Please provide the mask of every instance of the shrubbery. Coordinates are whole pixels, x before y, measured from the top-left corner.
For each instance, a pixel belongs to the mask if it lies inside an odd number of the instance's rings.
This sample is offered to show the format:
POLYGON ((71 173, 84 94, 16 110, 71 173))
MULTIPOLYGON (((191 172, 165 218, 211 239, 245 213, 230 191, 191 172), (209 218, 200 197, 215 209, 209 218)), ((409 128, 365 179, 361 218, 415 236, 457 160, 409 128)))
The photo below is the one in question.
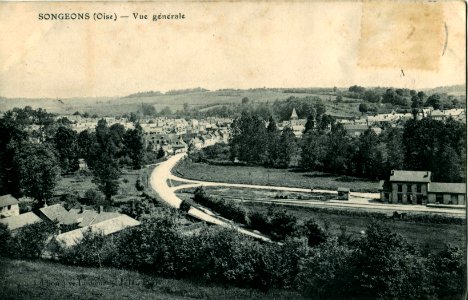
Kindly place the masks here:
POLYGON ((297 218, 285 210, 274 209, 270 208, 267 215, 256 211, 249 211, 244 207, 233 202, 208 196, 202 187, 198 187, 194 192, 194 201, 201 205, 211 209, 220 214, 224 217, 239 223, 245 224, 252 228, 270 236, 275 241, 282 241, 289 237, 303 237, 307 238, 309 246, 313 246, 325 241, 327 237, 325 232, 319 227, 315 221, 311 219, 304 223, 299 222, 297 218))
POLYGON ((44 251, 50 235, 55 232, 55 226, 47 222, 39 222, 21 228, 17 230, 12 234, 6 225, 0 224, 0 251, 1 249, 0 255, 8 257, 19 258, 40 258, 44 251))
POLYGON ((194 201, 201 205, 213 210, 217 212, 226 218, 242 224, 247 224, 247 210, 243 207, 231 201, 227 201, 223 199, 219 199, 214 197, 208 196, 205 192, 202 187, 198 187, 194 193, 194 201))
POLYGON ((104 197, 102 193, 94 189, 89 189, 85 192, 84 197, 82 200, 82 204, 91 205, 95 205, 103 201, 104 199, 104 197))
MULTIPOLYGON (((375 223, 369 225, 364 235, 352 243, 341 242, 336 238, 328 238, 322 241, 322 235, 314 235, 313 241, 321 241, 311 247, 311 236, 308 237, 309 248, 304 238, 287 237, 283 244, 259 242, 230 229, 219 227, 207 227, 198 234, 185 234, 181 215, 175 210, 167 208, 157 209, 149 216, 142 217, 141 225, 121 232, 110 237, 88 231, 76 245, 69 248, 57 247, 53 254, 60 262, 75 265, 100 267, 105 266, 133 269, 152 274, 176 278, 188 278, 222 284, 253 287, 266 291, 271 288, 294 288, 312 299, 460 299, 464 290, 466 262, 463 250, 450 246, 438 254, 424 257, 401 237, 375 223)), ((44 251, 45 242, 54 226, 44 223, 27 226, 11 235, 4 225, 0 225, 0 255, 21 258, 39 257, 44 251)), ((315 222, 311 221, 298 227, 316 230, 315 222)), ((264 219, 255 217, 256 222, 264 219)))

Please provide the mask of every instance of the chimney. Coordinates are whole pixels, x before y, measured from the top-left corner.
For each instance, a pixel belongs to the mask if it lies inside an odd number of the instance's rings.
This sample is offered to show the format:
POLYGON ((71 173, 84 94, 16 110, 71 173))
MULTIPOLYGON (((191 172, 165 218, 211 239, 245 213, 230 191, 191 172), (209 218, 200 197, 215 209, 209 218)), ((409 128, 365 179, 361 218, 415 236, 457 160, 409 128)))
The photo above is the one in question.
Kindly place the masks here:
POLYGON ((80 210, 79 213, 83 213, 84 209, 83 206, 80 206, 80 210))
POLYGON ((101 204, 99 207, 98 213, 100 213, 104 212, 103 206, 101 204))

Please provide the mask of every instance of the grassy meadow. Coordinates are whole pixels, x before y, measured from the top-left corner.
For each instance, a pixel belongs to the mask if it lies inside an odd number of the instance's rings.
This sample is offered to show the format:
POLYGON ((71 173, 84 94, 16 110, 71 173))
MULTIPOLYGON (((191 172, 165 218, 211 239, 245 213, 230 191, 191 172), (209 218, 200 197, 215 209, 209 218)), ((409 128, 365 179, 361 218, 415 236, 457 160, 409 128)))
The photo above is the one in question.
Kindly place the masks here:
POLYGON ((159 299, 163 300, 170 299, 302 299, 298 293, 285 290, 273 290, 266 293, 251 289, 245 289, 228 286, 218 286, 203 282, 196 282, 185 280, 168 279, 151 276, 132 271, 109 268, 89 268, 73 266, 67 266, 57 263, 38 260, 33 261, 15 260, 0 258, 0 299, 70 299, 159 299))
POLYGON ((378 192, 378 181, 371 181, 359 178, 344 176, 338 176, 317 172, 299 172, 287 169, 272 169, 259 166, 222 166, 203 163, 196 163, 187 159, 177 164, 173 171, 174 175, 189 179, 207 181, 248 184, 291 187, 312 189, 325 189, 336 190, 340 187, 350 188, 351 191, 368 192, 378 192))
MULTIPOLYGON (((119 180, 119 191, 117 195, 113 196, 113 201, 118 202, 124 202, 130 198, 141 195, 141 192, 137 191, 135 184, 137 179, 140 179, 145 189, 149 190, 152 188, 147 184, 153 167, 149 167, 139 170, 123 169, 121 178, 119 180)), ((54 197, 60 197, 61 195, 69 193, 76 194, 80 197, 83 197, 86 191, 90 189, 98 190, 97 186, 92 182, 93 176, 91 172, 78 172, 74 174, 61 176, 55 188, 54 193, 54 197)))

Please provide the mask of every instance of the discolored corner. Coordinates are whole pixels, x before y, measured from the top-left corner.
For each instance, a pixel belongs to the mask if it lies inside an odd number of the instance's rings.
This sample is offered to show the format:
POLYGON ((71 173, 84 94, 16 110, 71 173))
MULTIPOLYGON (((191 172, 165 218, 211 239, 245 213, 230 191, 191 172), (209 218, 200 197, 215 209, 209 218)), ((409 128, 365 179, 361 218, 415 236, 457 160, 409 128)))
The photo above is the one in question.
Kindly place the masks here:
POLYGON ((443 5, 439 2, 425 2, 421 1, 407 2, 396 1, 392 2, 373 1, 363 3, 362 10, 358 65, 362 68, 372 68, 376 69, 383 68, 414 69, 428 71, 438 71, 440 59, 443 54, 448 34, 445 26, 443 5))

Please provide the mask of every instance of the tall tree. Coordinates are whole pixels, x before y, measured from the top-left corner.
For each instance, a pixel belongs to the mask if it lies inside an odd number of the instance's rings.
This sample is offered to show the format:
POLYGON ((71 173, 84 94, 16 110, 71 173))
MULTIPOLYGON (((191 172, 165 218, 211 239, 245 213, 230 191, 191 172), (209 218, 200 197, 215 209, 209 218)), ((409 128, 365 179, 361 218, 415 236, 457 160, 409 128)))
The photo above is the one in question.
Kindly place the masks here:
POLYGON ((264 163, 268 166, 276 166, 279 155, 279 144, 278 146, 280 133, 278 129, 275 121, 273 117, 271 116, 270 116, 267 128, 267 135, 266 140, 267 144, 265 156, 265 161, 264 163))
POLYGON ((304 132, 303 132, 304 134, 308 132, 309 131, 313 130, 315 126, 315 120, 314 116, 310 115, 307 118, 307 120, 305 126, 304 132))
POLYGON ((264 156, 266 151, 267 139, 266 129, 264 121, 257 116, 246 112, 243 112, 240 118, 236 119, 231 125, 232 131, 230 143, 231 151, 231 157, 232 159, 236 158, 242 161, 257 164, 264 162, 264 156))
POLYGON ((362 116, 365 112, 366 114, 368 110, 368 107, 366 103, 361 103, 359 106, 359 112, 361 112, 362 116))
POLYGON ((145 155, 144 146, 143 130, 139 123, 135 123, 135 128, 127 131, 124 136, 124 142, 127 154, 129 155, 132 160, 134 170, 135 169, 140 169, 143 164, 145 155))
POLYGON ((441 95, 439 94, 434 94, 430 96, 429 96, 426 101, 425 106, 431 106, 435 109, 441 109, 442 107, 441 99, 441 95))
POLYGON ((92 165, 93 153, 94 153, 93 148, 96 144, 97 143, 96 139, 96 135, 95 133, 91 133, 87 130, 84 130, 79 133, 77 137, 78 154, 79 158, 81 158, 85 159, 85 160, 88 165, 92 165))
POLYGON ((297 146, 296 138, 293 131, 290 127, 285 127, 283 130, 279 139, 278 152, 278 158, 275 167, 283 168, 287 168, 290 164, 292 157, 296 154, 297 146))
POLYGON ((120 178, 121 173, 120 166, 118 162, 119 147, 114 144, 121 140, 115 132, 119 133, 118 129, 114 129, 112 133, 105 120, 101 118, 96 127, 96 142, 93 148, 93 162, 91 166, 94 174, 94 178, 93 181, 104 194, 108 203, 111 201, 112 196, 117 194, 119 185, 118 179, 120 178))
POLYGON ((27 142, 23 142, 17 150, 15 156, 15 161, 19 169, 20 179, 20 186, 24 194, 38 200, 38 205, 42 205, 53 195, 53 191, 60 173, 60 169, 58 160, 49 144, 38 144, 27 142))
POLYGON ((324 171, 324 163, 327 153, 328 135, 315 131, 309 131, 303 135, 300 145, 301 147, 301 156, 299 164, 304 169, 309 170, 324 171))
POLYGON ((73 130, 63 126, 58 127, 58 128, 54 138, 55 149, 57 150, 61 168, 63 173, 67 173, 72 172, 77 170, 79 166, 78 161, 78 154, 77 133, 73 130))
POLYGON ((27 132, 22 129, 23 127, 18 124, 15 119, 9 117, 0 118, 0 192, 3 194, 11 194, 16 197, 21 196, 20 181, 20 176, 19 171, 14 159, 15 154, 18 147, 21 143, 27 140, 28 136, 27 132))

